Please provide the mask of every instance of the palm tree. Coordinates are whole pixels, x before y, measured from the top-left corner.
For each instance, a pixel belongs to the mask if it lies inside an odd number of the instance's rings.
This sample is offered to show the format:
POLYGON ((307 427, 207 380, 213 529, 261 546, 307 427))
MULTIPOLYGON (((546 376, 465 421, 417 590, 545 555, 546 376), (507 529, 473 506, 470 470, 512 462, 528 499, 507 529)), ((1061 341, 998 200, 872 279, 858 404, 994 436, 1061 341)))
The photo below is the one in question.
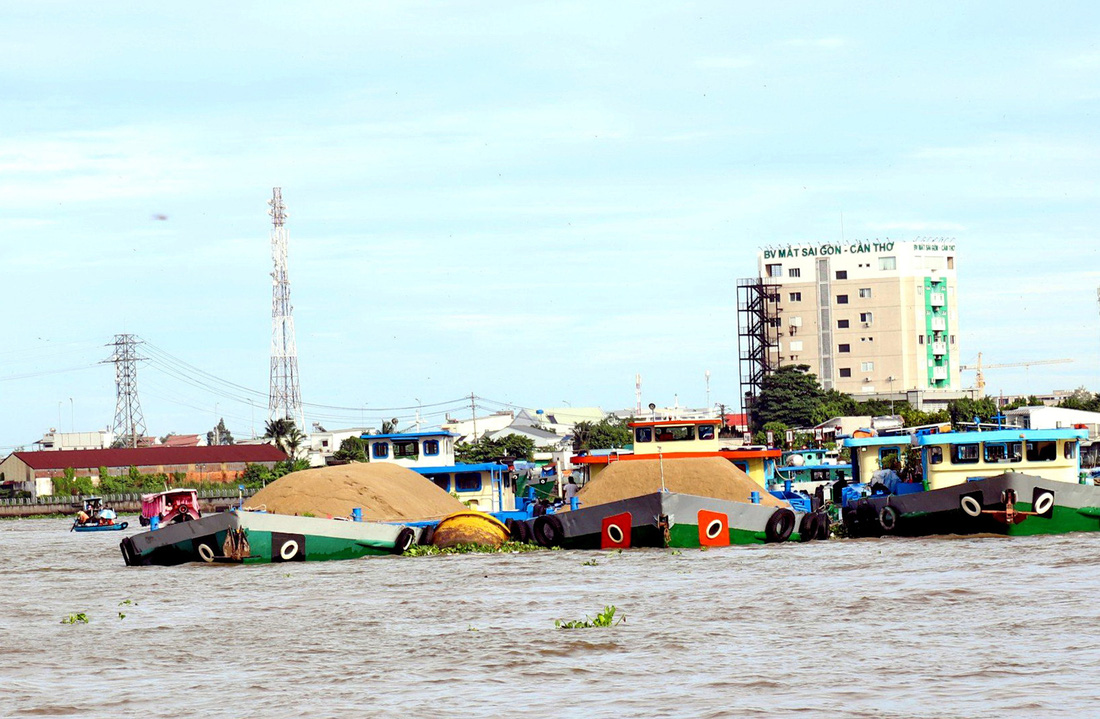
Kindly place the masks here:
POLYGON ((263 438, 269 441, 286 453, 291 457, 291 441, 293 438, 293 450, 296 452, 304 438, 301 432, 297 429, 293 420, 288 418, 280 418, 267 421, 263 438))
POLYGON ((285 450, 290 458, 293 460, 297 458, 299 450, 305 441, 307 437, 293 425, 295 424, 292 421, 290 427, 285 438, 285 450))

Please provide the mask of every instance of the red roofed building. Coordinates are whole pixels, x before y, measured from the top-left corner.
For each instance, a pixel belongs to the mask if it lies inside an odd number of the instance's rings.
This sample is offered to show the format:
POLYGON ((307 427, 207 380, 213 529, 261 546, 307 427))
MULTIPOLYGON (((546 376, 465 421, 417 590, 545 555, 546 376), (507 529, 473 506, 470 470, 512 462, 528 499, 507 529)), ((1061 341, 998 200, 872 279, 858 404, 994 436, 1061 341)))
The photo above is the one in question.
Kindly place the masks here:
POLYGON ((124 475, 134 466, 141 474, 184 474, 186 482, 229 482, 240 476, 248 464, 259 464, 270 468, 288 457, 280 449, 268 444, 175 447, 157 446, 136 448, 16 452, 0 462, 0 473, 3 483, 38 496, 53 494, 52 478, 62 477, 67 469, 72 469, 76 475, 92 477, 97 484, 101 468, 105 468, 110 476, 124 475))

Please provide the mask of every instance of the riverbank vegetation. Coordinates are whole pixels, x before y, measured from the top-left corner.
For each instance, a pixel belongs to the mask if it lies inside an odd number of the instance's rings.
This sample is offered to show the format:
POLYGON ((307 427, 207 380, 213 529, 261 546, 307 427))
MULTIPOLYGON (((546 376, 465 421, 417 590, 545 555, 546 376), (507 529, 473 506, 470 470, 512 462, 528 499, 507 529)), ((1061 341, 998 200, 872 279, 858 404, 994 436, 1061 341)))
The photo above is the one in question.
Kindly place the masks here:
POLYGON ((626 621, 625 616, 621 615, 618 620, 614 619, 618 608, 613 605, 607 605, 603 611, 597 614, 595 618, 591 618, 586 615, 585 620, 555 620, 555 627, 561 629, 595 628, 598 627, 610 627, 626 621))
POLYGON ((504 543, 499 548, 487 545, 468 543, 463 543, 450 547, 442 548, 431 545, 415 545, 405 552, 403 556, 431 556, 476 553, 495 553, 499 554, 541 551, 546 549, 536 544, 509 541, 504 543))

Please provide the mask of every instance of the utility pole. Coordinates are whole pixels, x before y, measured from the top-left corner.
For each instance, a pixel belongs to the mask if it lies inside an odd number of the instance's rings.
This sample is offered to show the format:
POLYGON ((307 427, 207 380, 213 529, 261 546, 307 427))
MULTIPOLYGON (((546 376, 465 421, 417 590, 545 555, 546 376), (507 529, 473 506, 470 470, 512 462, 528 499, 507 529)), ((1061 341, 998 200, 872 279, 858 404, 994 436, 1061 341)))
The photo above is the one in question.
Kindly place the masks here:
POLYGON ((477 435, 476 414, 475 395, 472 391, 470 396, 471 402, 471 413, 473 425, 473 436, 475 443, 478 439, 477 435))
POLYGON ((268 202, 273 223, 271 238, 272 256, 274 264, 273 272, 272 327, 269 402, 269 420, 285 418, 293 420, 299 428, 304 428, 304 418, 300 391, 292 304, 290 298, 290 283, 288 273, 288 234, 285 224, 287 213, 281 197, 281 188, 277 187, 273 189, 273 197, 268 202))
POLYGON ((127 436, 129 446, 137 448, 140 437, 147 431, 137 392, 137 362, 146 358, 137 356, 136 346, 140 343, 134 334, 115 334, 114 349, 113 356, 103 362, 115 363, 116 371, 116 411, 113 428, 116 439, 127 436))

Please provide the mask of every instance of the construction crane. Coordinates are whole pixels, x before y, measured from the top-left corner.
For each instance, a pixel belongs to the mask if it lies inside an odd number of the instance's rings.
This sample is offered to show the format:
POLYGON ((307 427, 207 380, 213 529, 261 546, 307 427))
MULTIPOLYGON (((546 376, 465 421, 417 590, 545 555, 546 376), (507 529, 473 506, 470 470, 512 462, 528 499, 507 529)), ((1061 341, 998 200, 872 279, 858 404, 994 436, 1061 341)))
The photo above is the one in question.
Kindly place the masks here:
POLYGON ((960 365, 960 370, 976 370, 976 386, 980 393, 984 395, 985 381, 983 370, 986 369, 1023 367, 1028 368, 1035 365, 1046 365, 1072 362, 1074 360, 1066 358, 1039 360, 1026 362, 989 364, 983 365, 982 360, 982 352, 977 353, 977 361, 975 365, 960 365))

